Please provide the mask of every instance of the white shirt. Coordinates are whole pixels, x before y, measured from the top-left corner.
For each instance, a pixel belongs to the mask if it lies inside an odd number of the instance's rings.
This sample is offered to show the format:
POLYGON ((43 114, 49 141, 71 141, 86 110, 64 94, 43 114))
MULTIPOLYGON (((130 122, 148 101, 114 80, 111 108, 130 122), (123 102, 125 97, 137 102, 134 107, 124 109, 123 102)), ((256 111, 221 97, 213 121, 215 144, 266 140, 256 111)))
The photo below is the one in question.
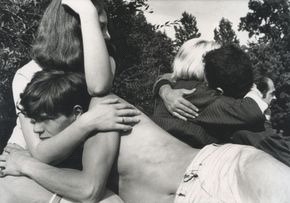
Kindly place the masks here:
MULTIPOLYGON (((38 64, 34 61, 33 60, 29 62, 29 63, 25 65, 16 72, 12 83, 13 97, 16 109, 17 116, 20 112, 18 108, 17 110, 17 105, 19 104, 20 100, 20 95, 24 90, 27 85, 31 80, 34 74, 37 72, 42 70, 38 64)), ((8 139, 8 143, 14 143, 19 145, 24 148, 28 148, 27 147, 22 131, 19 119, 18 117, 16 121, 16 125, 14 128, 11 136, 9 140, 8 139)))

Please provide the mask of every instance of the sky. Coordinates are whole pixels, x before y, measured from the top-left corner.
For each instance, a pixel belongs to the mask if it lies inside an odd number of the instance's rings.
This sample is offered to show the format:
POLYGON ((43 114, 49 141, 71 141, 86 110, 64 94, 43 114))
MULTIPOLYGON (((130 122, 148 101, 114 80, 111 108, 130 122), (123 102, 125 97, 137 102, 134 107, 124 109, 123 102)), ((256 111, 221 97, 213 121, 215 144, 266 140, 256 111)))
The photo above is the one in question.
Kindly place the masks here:
MULTIPOLYGON (((241 44, 246 44, 248 40, 248 34, 245 32, 239 32, 237 31, 240 18, 246 16, 248 9, 248 0, 148 0, 148 3, 153 13, 145 12, 145 14, 147 21, 153 24, 163 24, 167 21, 173 22, 175 20, 181 18, 181 14, 185 11, 191 14, 196 17, 197 21, 197 26, 202 35, 201 34, 201 38, 209 40, 213 40, 213 32, 214 28, 218 27, 219 22, 222 17, 226 18, 233 23, 233 28, 236 32, 237 35, 240 40, 241 44)), ((169 28, 167 27, 165 31, 169 37, 174 37, 173 27, 169 28)))

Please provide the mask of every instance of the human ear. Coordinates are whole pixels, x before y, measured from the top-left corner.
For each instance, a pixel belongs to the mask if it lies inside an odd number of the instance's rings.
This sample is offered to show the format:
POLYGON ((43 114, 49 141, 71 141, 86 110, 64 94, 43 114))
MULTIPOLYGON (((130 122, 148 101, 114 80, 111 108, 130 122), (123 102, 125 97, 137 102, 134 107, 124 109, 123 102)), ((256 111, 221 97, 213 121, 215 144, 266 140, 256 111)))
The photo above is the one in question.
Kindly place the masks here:
POLYGON ((218 93, 219 91, 222 96, 224 92, 222 88, 218 87, 215 89, 218 90, 218 93))
POLYGON ((79 117, 83 112, 83 108, 79 105, 75 105, 73 108, 73 112, 74 118, 75 120, 79 118, 79 117))

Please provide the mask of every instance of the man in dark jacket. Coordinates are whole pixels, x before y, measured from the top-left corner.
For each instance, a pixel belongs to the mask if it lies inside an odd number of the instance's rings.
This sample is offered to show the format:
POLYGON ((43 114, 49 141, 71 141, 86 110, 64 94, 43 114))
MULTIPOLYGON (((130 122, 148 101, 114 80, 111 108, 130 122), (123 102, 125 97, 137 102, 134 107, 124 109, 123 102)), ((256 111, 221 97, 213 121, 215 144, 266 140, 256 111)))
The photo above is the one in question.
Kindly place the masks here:
MULTIPOLYGON (((276 135, 273 129, 265 129, 264 125, 266 118, 263 112, 268 108, 268 104, 263 100, 263 95, 255 87, 250 91, 254 81, 251 63, 247 55, 240 49, 232 46, 228 46, 210 52, 204 57, 205 67, 205 75, 207 79, 208 86, 201 82, 193 81, 178 81, 172 85, 169 80, 165 79, 158 80, 162 86, 166 85, 170 88, 169 83, 175 89, 185 88, 188 89, 197 88, 194 93, 185 97, 186 99, 199 108, 199 115, 195 118, 189 116, 186 121, 181 120, 174 117, 168 112, 162 101, 158 100, 154 114, 153 120, 163 128, 188 144, 195 147, 201 147, 212 142, 222 143, 231 142, 252 145, 267 152, 288 165, 290 165, 290 151, 288 142, 284 139, 277 139, 279 135, 276 135), (246 133, 247 142, 240 139, 238 141, 236 135, 232 136, 235 132, 238 132, 242 130, 247 130, 246 133)), ((157 82, 155 85, 155 92, 163 93, 159 91, 160 86, 157 82)))

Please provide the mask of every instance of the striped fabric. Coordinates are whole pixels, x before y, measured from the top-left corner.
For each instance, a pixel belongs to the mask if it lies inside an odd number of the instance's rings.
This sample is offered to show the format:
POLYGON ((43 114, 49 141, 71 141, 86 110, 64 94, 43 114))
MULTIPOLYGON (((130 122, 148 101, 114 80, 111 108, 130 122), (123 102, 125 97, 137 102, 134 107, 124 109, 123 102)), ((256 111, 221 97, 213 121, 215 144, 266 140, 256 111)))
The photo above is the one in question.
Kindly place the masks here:
POLYGON ((175 89, 182 88, 188 89, 197 88, 194 94, 186 97, 189 101, 199 108, 200 112, 198 117, 195 119, 189 119, 190 122, 185 122, 172 116, 167 110, 161 99, 157 98, 153 117, 152 119, 161 127, 176 137, 181 137, 182 140, 194 147, 201 147, 207 144, 215 142, 221 143, 230 141, 230 137, 234 131, 245 129, 250 129, 254 131, 262 130, 265 117, 263 115, 255 101, 250 98, 238 99, 234 99, 220 95, 218 91, 209 89, 204 83, 190 80, 178 80, 174 87, 175 89), (197 142, 192 144, 191 141, 197 142), (183 138, 187 136, 191 138, 183 138))
MULTIPOLYGON (((194 81, 185 81, 181 80, 176 83, 174 88, 182 88, 191 89, 195 87, 198 89, 194 94, 187 97, 188 100, 198 107, 201 111, 198 117, 187 122, 181 120, 172 116, 167 110, 161 99, 157 97, 156 107, 154 113, 153 120, 164 129, 179 139, 192 146, 192 147, 199 148, 211 143, 225 143, 229 142, 237 144, 251 145, 266 152, 290 167, 290 137, 279 135, 265 122, 265 116, 263 115, 255 101, 250 98, 238 99, 238 100, 223 96, 218 95, 217 91, 210 90, 202 83, 194 81)), ((289 135, 290 130, 283 134, 289 135)))

